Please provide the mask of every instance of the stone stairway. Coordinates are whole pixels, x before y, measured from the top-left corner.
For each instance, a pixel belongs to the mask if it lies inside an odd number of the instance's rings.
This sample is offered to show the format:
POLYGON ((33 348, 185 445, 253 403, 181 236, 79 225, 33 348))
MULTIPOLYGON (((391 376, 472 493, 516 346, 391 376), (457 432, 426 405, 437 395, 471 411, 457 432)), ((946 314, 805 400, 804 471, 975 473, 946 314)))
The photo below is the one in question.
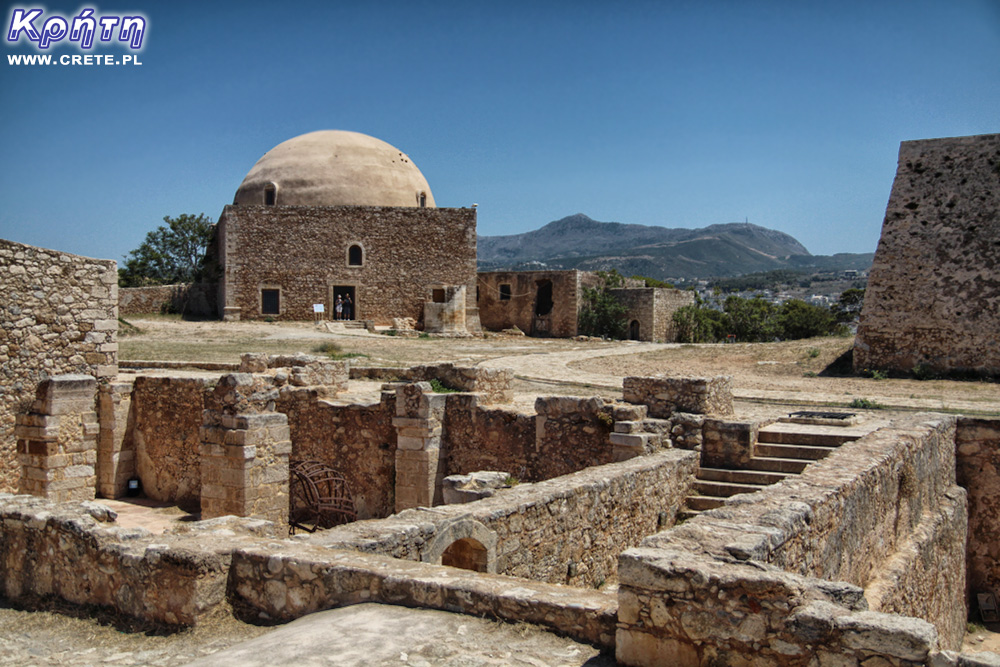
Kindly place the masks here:
POLYGON ((691 518, 703 511, 722 506, 728 497, 744 493, 753 493, 766 486, 776 483, 789 476, 799 474, 811 463, 827 456, 843 443, 855 440, 874 429, 872 425, 865 428, 849 428, 778 422, 760 429, 753 456, 743 469, 699 468, 693 489, 695 493, 686 497, 685 506, 677 515, 680 520, 691 518))

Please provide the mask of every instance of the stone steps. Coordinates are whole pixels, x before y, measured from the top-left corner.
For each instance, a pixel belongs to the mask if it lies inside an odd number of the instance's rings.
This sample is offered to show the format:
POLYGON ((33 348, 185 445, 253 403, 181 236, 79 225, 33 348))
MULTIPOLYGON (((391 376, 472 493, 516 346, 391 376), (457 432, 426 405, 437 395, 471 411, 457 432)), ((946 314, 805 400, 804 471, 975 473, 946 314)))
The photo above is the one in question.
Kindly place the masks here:
POLYGON ((699 468, 693 490, 697 493, 687 497, 684 506, 678 514, 680 520, 688 519, 704 511, 724 505, 726 498, 743 493, 752 493, 764 487, 778 482, 790 475, 800 474, 811 463, 826 457, 842 444, 858 439, 865 433, 861 429, 782 423, 776 423, 760 429, 754 455, 743 469, 699 468))

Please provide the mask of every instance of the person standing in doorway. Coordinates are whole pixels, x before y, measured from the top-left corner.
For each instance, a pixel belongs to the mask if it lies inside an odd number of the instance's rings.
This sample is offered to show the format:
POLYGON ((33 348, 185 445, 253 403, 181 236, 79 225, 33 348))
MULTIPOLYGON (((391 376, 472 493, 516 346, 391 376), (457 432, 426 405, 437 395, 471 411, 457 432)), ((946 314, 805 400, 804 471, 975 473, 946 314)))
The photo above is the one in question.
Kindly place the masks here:
POLYGON ((343 312, 345 320, 351 320, 352 316, 353 304, 349 293, 344 295, 343 306, 343 312))
POLYGON ((336 296, 335 307, 335 320, 339 321, 342 319, 343 307, 343 303, 340 295, 339 294, 336 296))

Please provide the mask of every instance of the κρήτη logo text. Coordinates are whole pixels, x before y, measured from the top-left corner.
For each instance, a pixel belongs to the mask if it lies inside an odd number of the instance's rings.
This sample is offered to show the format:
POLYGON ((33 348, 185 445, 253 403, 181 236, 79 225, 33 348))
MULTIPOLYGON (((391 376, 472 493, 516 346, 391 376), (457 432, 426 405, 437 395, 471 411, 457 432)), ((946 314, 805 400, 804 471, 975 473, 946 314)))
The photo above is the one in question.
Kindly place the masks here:
POLYGON ((18 43, 22 38, 34 43, 41 50, 67 39, 78 44, 81 49, 92 49, 96 43, 105 45, 116 40, 131 50, 141 49, 147 26, 147 19, 141 15, 113 15, 95 16, 93 8, 84 8, 75 17, 65 17, 54 13, 43 18, 46 10, 39 8, 14 8, 11 12, 6 38, 9 43, 18 43))

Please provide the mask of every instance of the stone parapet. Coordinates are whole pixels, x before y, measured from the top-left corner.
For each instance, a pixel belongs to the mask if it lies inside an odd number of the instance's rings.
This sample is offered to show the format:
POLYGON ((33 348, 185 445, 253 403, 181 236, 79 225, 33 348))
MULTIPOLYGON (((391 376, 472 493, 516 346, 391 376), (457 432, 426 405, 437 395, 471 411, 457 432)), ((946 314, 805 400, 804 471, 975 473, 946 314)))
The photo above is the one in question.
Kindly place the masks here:
POLYGON ((956 435, 956 482, 968 492, 968 548, 966 564, 970 609, 978 611, 977 593, 992 592, 1000 600, 1000 560, 997 550, 1000 545, 1000 419, 968 418, 959 418, 956 435))

